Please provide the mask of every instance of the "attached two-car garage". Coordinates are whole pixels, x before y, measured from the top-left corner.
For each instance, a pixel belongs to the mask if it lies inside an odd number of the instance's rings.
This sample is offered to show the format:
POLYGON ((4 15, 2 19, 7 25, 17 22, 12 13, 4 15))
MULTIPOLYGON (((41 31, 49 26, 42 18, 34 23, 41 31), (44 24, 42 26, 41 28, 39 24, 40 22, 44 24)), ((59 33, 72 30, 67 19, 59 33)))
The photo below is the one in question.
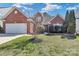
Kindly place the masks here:
POLYGON ((27 24, 25 23, 9 23, 8 25, 8 22, 5 26, 7 27, 5 27, 6 31, 4 32, 9 33, 27 33, 27 24))
POLYGON ((16 7, 13 7, 9 10, 9 13, 6 13, 6 15, 4 15, 4 17, 3 17, 3 28, 4 28, 5 33, 9 33, 10 34, 14 33, 14 34, 30 34, 30 33, 33 33, 33 30, 34 28, 33 27, 34 26, 34 22, 32 21, 32 19, 30 20, 30 18, 18 8, 16 7), (33 26, 32 26, 33 25, 33 26))

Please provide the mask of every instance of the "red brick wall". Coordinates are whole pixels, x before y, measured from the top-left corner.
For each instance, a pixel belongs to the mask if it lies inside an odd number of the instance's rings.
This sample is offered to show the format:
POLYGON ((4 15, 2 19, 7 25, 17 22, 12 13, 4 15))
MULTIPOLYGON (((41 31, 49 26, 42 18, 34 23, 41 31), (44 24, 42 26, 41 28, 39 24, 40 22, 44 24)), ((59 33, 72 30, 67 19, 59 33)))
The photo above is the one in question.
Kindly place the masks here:
POLYGON ((5 18, 7 24, 8 23, 16 23, 14 22, 19 23, 26 23, 27 21, 27 17, 26 17, 20 12, 16 9, 14 10, 5 18), (17 15, 16 13, 15 15, 14 11, 18 11, 17 15))
POLYGON ((30 22, 30 33, 33 33, 33 30, 34 26, 32 22, 30 22))

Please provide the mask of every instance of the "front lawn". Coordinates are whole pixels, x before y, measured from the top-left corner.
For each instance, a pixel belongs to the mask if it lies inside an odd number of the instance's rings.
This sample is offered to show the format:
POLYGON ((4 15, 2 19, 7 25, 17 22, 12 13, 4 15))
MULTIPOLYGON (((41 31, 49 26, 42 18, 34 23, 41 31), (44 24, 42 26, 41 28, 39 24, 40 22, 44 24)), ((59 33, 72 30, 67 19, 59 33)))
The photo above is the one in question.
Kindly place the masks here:
POLYGON ((42 57, 42 55, 46 56, 53 55, 79 55, 79 40, 70 40, 62 38, 61 37, 60 35, 54 35, 50 36, 42 35, 38 35, 38 38, 42 39, 42 42, 38 43, 35 43, 29 42, 28 38, 29 39, 33 37, 31 36, 23 36, 11 41, 0 45, 0 55, 14 55, 27 56, 27 55, 32 56, 37 56, 41 55, 42 57))
POLYGON ((79 40, 79 35, 76 35, 76 39, 79 40))

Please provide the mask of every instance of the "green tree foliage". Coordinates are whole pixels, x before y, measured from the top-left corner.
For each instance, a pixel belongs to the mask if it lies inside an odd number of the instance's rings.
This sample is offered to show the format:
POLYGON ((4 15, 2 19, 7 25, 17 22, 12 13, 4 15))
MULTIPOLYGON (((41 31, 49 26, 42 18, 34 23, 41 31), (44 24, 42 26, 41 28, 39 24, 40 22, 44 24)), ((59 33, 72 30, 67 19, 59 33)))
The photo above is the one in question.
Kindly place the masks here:
POLYGON ((74 10, 70 10, 70 11, 67 10, 64 23, 63 24, 64 26, 63 27, 65 32, 70 33, 75 33, 75 14, 74 10))
POLYGON ((0 25, 0 33, 3 33, 4 31, 2 27, 0 25))
POLYGON ((75 33, 75 21, 76 17, 75 19, 75 14, 74 10, 70 10, 70 12, 68 18, 68 23, 67 32, 70 33, 75 33))
POLYGON ((69 14, 68 10, 67 10, 64 23, 63 24, 63 31, 66 32, 67 32, 68 23, 69 19, 69 14))

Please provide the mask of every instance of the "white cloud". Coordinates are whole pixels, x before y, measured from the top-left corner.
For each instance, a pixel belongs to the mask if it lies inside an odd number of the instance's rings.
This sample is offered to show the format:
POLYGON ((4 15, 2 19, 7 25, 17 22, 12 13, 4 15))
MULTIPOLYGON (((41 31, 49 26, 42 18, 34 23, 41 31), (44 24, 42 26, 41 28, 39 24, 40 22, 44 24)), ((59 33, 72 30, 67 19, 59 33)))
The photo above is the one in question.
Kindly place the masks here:
POLYGON ((33 5, 35 3, 22 3, 22 5, 33 5))
MULTIPOLYGON (((33 3, 16 3, 11 6, 13 6, 20 7, 18 8, 23 7, 23 5, 33 5, 33 3)), ((26 9, 25 6, 24 8, 26 9)))
POLYGON ((23 6, 19 3, 16 3, 11 6, 14 6, 19 7, 19 8, 23 6))
POLYGON ((79 8, 79 5, 77 5, 75 6, 66 8, 66 10, 77 10, 75 9, 79 8))
POLYGON ((23 8, 26 10, 32 10, 30 11, 35 10, 33 8, 29 8, 24 6, 23 8))
POLYGON ((24 9, 29 9, 26 7, 24 7, 24 9))
POLYGON ((79 5, 75 5, 77 6, 71 7, 66 8, 66 10, 75 10, 75 15, 78 19, 79 17, 79 5))
POLYGON ((65 10, 74 10, 78 7, 69 7, 65 10))
MULTIPOLYGON (((32 10, 34 9, 29 7, 23 6, 28 3, 16 3, 11 6, 15 6, 19 8, 23 7, 25 10, 32 10)), ((31 4, 31 3, 30 2, 30 4, 31 4)))
POLYGON ((47 5, 43 8, 42 9, 41 11, 43 12, 46 11, 44 12, 49 11, 59 9, 61 9, 62 6, 61 6, 54 4, 55 5, 51 4, 45 4, 47 5))

